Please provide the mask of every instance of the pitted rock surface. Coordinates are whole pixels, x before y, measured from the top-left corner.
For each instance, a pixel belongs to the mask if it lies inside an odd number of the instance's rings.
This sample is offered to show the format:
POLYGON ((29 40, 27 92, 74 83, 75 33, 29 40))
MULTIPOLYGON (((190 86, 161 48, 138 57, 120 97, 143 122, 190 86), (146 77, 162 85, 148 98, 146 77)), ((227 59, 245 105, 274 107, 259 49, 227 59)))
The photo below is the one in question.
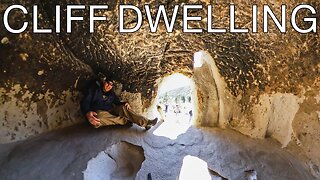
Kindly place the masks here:
POLYGON ((185 157, 192 156, 200 159, 206 162, 208 166, 206 170, 213 177, 223 177, 229 179, 244 179, 248 177, 255 176, 259 179, 313 179, 305 164, 291 154, 280 148, 275 142, 268 140, 253 140, 238 133, 227 130, 211 129, 207 128, 203 129, 198 129, 191 127, 186 133, 181 135, 175 140, 171 140, 167 138, 156 136, 152 134, 153 129, 147 132, 136 126, 131 128, 113 127, 95 129, 85 124, 53 132, 24 141, 0 146, 1 154, 0 159, 1 167, 0 174, 2 179, 81 179, 89 173, 88 168, 92 172, 96 171, 96 176, 91 174, 90 178, 99 179, 108 179, 108 172, 115 170, 117 177, 122 177, 126 178, 130 169, 139 169, 136 179, 146 179, 150 172, 153 179, 176 179, 180 175, 183 160, 185 157), (105 161, 109 168, 94 168, 92 160, 98 161, 96 157, 100 157, 100 161, 105 161), (102 152, 110 155, 107 156, 99 156, 102 152), (117 164, 108 161, 111 157, 117 164), (116 167, 110 169, 111 165, 116 167), (106 174, 106 176, 101 176, 101 174, 106 174))
MULTIPOLYGON (((20 4, 26 7, 29 13, 25 16, 18 11, 10 12, 9 23, 14 27, 20 27, 25 20, 29 23, 28 29, 22 34, 13 34, 6 31, 4 25, 0 22, 0 143, 7 143, 26 139, 32 136, 83 122, 84 119, 79 110, 79 102, 88 82, 96 77, 98 72, 102 72, 112 77, 123 85, 123 91, 138 94, 133 101, 140 105, 139 111, 148 108, 156 95, 159 80, 168 75, 178 72, 193 78, 193 54, 201 50, 208 52, 217 66, 217 72, 227 87, 223 91, 231 95, 223 98, 235 100, 230 106, 235 113, 226 116, 226 126, 254 138, 263 138, 270 137, 275 139, 297 156, 301 154, 307 156, 308 164, 314 175, 320 176, 320 157, 319 153, 320 145, 319 129, 320 125, 320 104, 319 100, 320 80, 320 43, 319 32, 310 34, 300 34, 292 29, 289 14, 297 4, 311 4, 315 9, 320 10, 320 2, 316 0, 271 1, 263 0, 256 2, 259 12, 258 18, 259 24, 258 33, 228 33, 218 34, 206 33, 207 4, 213 4, 213 27, 229 28, 229 1, 187 0, 116 1, 84 0, 49 1, 39 0, 0 0, 0 19, 2 23, 5 9, 12 4, 20 4), (71 35, 66 33, 66 4, 109 4, 108 11, 97 11, 97 15, 107 16, 107 21, 95 23, 95 33, 89 34, 88 10, 74 12, 82 16, 86 20, 74 22, 71 35), (151 33, 144 10, 144 4, 149 4, 152 10, 152 15, 155 16, 159 4, 164 4, 169 15, 175 5, 181 5, 173 33, 165 33, 165 23, 161 20, 157 33, 151 33), (143 13, 143 24, 139 31, 129 34, 119 32, 118 22, 119 4, 130 4, 139 7, 143 13), (283 2, 287 5, 287 33, 280 33, 274 23, 270 21, 268 34, 262 32, 262 6, 267 3, 279 19, 283 2), (62 30, 60 34, 32 34, 32 7, 38 4, 39 28, 55 28, 55 5, 61 5, 61 25, 62 30), (201 4, 204 8, 200 10, 190 11, 189 16, 201 16, 204 21, 190 22, 190 26, 204 28, 204 33, 182 33, 182 12, 181 7, 185 4, 201 4)), ((251 28, 252 14, 252 1, 233 0, 236 7, 236 27, 251 28)), ((309 24, 302 21, 304 17, 310 17, 310 11, 300 11, 297 16, 299 28, 308 28, 309 24)), ((125 24, 132 25, 137 19, 131 11, 125 14, 125 24)), ((151 146, 166 147, 166 145, 148 142, 151 146)), ((312 16, 319 20, 320 12, 312 16)), ((260 174, 258 170, 249 168, 245 171, 253 170, 260 174)), ((178 145, 170 141, 171 146, 178 145)))

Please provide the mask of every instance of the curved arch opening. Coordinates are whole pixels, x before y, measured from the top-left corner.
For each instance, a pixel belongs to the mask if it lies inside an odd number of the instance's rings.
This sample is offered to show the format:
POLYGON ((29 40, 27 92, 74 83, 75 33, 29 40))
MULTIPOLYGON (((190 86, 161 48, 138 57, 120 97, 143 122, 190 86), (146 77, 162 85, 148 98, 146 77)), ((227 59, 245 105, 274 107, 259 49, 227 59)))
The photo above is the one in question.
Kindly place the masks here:
POLYGON ((162 79, 159 85, 157 96, 155 100, 155 109, 163 121, 163 123, 153 132, 155 135, 162 136, 172 139, 176 139, 179 135, 185 133, 188 129, 193 123, 196 118, 197 114, 197 98, 195 88, 196 90, 194 80, 180 73, 176 73, 166 77, 162 79))
POLYGON ((225 84, 213 59, 210 54, 204 51, 199 51, 194 54, 194 64, 192 77, 188 77, 180 73, 176 73, 165 77, 161 79, 158 88, 158 94, 152 106, 153 114, 158 114, 164 121, 154 132, 155 135, 167 137, 171 139, 176 139, 181 134, 185 133, 191 125, 215 127, 218 126, 225 127, 227 123, 227 119, 230 115, 229 113, 230 109, 226 108, 226 101, 224 91, 225 84))

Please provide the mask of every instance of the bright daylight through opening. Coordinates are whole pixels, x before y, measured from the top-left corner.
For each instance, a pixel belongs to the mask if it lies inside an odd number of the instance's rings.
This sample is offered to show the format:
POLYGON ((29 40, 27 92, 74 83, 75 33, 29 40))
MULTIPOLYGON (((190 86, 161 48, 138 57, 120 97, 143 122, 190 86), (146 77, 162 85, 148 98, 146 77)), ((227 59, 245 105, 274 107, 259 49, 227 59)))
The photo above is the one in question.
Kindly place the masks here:
POLYGON ((195 110, 195 104, 194 85, 195 87, 193 80, 179 73, 177 73, 164 78, 159 86, 158 94, 156 100, 157 110, 164 121, 154 132, 153 134, 159 136, 164 136, 173 140, 177 138, 181 134, 185 133, 191 125, 194 119, 196 113, 195 110))
POLYGON ((206 180, 210 180, 212 179, 211 176, 209 172, 208 165, 206 162, 199 158, 192 156, 189 155, 184 157, 182 166, 180 171, 179 180, 192 180, 197 179, 206 180))

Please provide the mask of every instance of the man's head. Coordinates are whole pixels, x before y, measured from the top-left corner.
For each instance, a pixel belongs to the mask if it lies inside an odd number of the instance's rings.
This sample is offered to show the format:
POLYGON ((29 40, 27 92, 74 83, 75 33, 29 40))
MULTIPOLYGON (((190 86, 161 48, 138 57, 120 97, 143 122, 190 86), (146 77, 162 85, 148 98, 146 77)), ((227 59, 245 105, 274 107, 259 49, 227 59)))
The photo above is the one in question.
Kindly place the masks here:
POLYGON ((114 85, 113 81, 109 78, 106 76, 102 74, 99 74, 99 76, 102 86, 103 91, 107 92, 111 91, 114 85))
POLYGON ((112 90, 113 86, 113 82, 111 81, 105 81, 103 84, 103 91, 108 92, 112 90))

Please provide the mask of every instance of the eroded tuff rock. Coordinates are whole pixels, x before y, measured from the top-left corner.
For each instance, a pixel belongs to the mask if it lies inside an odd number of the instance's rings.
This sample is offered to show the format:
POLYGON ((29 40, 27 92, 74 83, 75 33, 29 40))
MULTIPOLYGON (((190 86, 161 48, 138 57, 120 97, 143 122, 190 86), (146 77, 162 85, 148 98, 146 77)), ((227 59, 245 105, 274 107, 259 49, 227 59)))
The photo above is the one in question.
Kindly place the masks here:
MULTIPOLYGON (((144 13, 144 22, 140 30, 135 33, 119 33, 119 14, 118 10, 119 4, 126 3, 121 1, 105 2, 83 0, 78 2, 68 1, 47 2, 39 1, 20 2, 27 7, 31 12, 24 17, 16 13, 10 17, 14 26, 19 26, 24 19, 31 20, 32 14, 31 7, 34 3, 39 5, 39 27, 46 28, 53 28, 55 20, 55 5, 60 4, 63 12, 61 22, 66 22, 66 4, 108 4, 110 8, 106 11, 98 11, 96 15, 103 15, 107 17, 107 21, 97 22, 94 35, 89 33, 88 9, 76 13, 85 16, 85 20, 74 22, 71 35, 65 32, 65 23, 61 23, 61 33, 57 35, 37 35, 31 33, 31 26, 26 33, 14 36, 3 32, 2 36, 9 35, 10 42, 6 50, 13 49, 27 51, 17 54, 21 58, 26 53, 28 61, 28 66, 32 63, 38 64, 39 60, 46 64, 54 64, 70 66, 83 72, 89 65, 95 72, 102 71, 113 76, 124 84, 126 90, 143 92, 144 98, 152 95, 155 80, 166 74, 179 71, 188 74, 192 74, 192 59, 195 51, 204 50, 209 51, 216 62, 221 74, 225 77, 229 88, 234 95, 238 95, 248 91, 268 92, 277 91, 297 93, 302 89, 298 85, 312 85, 318 72, 319 39, 318 34, 302 35, 294 31, 288 23, 287 34, 281 34, 271 22, 269 33, 263 33, 261 29, 257 34, 233 34, 229 33, 221 34, 207 33, 195 34, 182 32, 181 22, 182 18, 182 10, 180 9, 173 33, 166 33, 164 24, 162 21, 156 33, 151 33, 144 13), (305 80, 302 84, 298 81, 302 76, 305 80), (69 57, 69 60, 60 60, 65 56, 69 57)), ((186 3, 201 4, 205 6, 213 3, 214 11, 214 26, 219 27, 229 27, 228 20, 229 4, 221 1, 214 3, 207 1, 170 1, 166 2, 146 1, 130 1, 130 4, 136 5, 143 11, 143 4, 150 4, 155 15, 157 5, 165 3, 169 15, 175 5, 182 5, 186 3)), ((238 11, 237 27, 250 27, 251 13, 251 3, 242 3, 235 1, 238 11)), ((205 19, 207 15, 206 8, 202 10, 189 12, 194 16, 199 15, 205 19)), ((135 20, 134 12, 125 14, 125 24, 135 20)), ((280 15, 280 3, 274 2, 272 7, 278 16, 280 15)), ((201 21, 196 24, 190 24, 191 27, 201 27, 206 30, 206 23, 201 21)), ((9 5, 19 3, 19 1, 8 1, 2 3, 3 9, 9 5)), ((299 2, 286 3, 288 10, 293 9, 299 2)), ((315 1, 305 2, 319 8, 319 3, 315 1)), ((262 21, 262 14, 259 14, 259 26, 262 21)), ((261 11, 264 1, 258 4, 261 11)), ((304 17, 302 12, 298 18, 304 17)), ((50 77, 50 72, 44 74, 50 77)))
MULTIPOLYGON (((193 77, 193 56, 195 52, 203 50, 209 53, 214 61, 230 95, 239 109, 238 113, 230 114, 225 121, 228 126, 253 137, 274 137, 284 145, 292 144, 301 146, 302 150, 313 162, 320 163, 319 154, 313 150, 320 146, 320 140, 317 133, 320 127, 319 107, 320 73, 320 42, 319 33, 300 34, 293 30, 290 24, 289 12, 297 5, 303 3, 310 4, 319 10, 320 2, 313 0, 284 2, 287 6, 287 33, 281 34, 273 23, 269 24, 270 29, 268 33, 262 33, 262 5, 269 4, 279 18, 281 2, 275 1, 256 1, 259 8, 259 33, 229 33, 217 34, 204 32, 199 34, 183 33, 181 25, 182 13, 180 8, 173 33, 167 33, 161 20, 157 33, 151 33, 145 15, 141 29, 135 33, 119 33, 118 20, 118 4, 133 4, 143 10, 143 4, 150 4, 155 15, 158 4, 165 4, 170 15, 174 5, 193 4, 214 5, 214 27, 229 27, 229 3, 222 1, 184 1, 180 0, 170 1, 98 1, 80 0, 76 1, 4 0, 0 3, 1 15, 9 5, 20 4, 28 8, 29 14, 23 15, 18 12, 12 12, 9 20, 12 27, 19 27, 25 19, 31 24, 23 34, 9 34, 0 23, 0 84, 2 137, 1 142, 8 142, 26 138, 32 135, 83 121, 78 111, 78 105, 81 93, 87 81, 100 71, 105 73, 119 81, 127 92, 141 93, 141 101, 144 108, 148 107, 157 90, 157 80, 163 76, 178 72, 193 77), (95 23, 95 33, 89 34, 88 9, 75 13, 85 17, 85 21, 73 22, 72 34, 66 34, 66 23, 61 23, 61 34, 32 34, 32 7, 35 3, 39 6, 39 28, 53 28, 55 21, 55 5, 60 3, 63 14, 60 22, 66 22, 66 4, 108 4, 110 9, 96 13, 107 17, 107 21, 95 23), (294 108, 289 109, 283 106, 291 106, 290 102, 294 102, 294 108), (281 128, 288 128, 284 133, 281 128)), ((235 0, 237 12, 236 27, 251 27, 251 3, 235 0)), ((134 24, 136 18, 133 12, 125 13, 126 25, 134 24)), ((300 27, 308 27, 308 23, 303 23, 302 18, 311 14, 305 10, 298 14, 300 27)), ((194 16, 199 15, 205 19, 207 14, 205 9, 189 12, 194 16)), ((190 22, 190 26, 206 28, 206 21, 190 22)), ((319 21, 320 12, 316 16, 319 21)))
POLYGON ((123 180, 126 179, 130 180, 131 179, 135 179, 137 172, 140 170, 142 162, 145 160, 142 147, 131 144, 127 142, 120 142, 113 145, 104 151, 100 152, 95 158, 91 159, 88 163, 87 168, 84 172, 84 179, 115 179, 123 180))
POLYGON ((176 179, 185 175, 192 179, 202 177, 206 174, 216 179, 220 178, 233 179, 247 179, 256 177, 263 180, 272 179, 288 179, 292 180, 315 179, 310 173, 306 165, 293 155, 278 147, 277 143, 273 143, 268 140, 259 140, 250 138, 230 130, 212 129, 206 128, 201 130, 191 127, 186 133, 179 136, 175 141, 165 137, 153 135, 152 131, 144 132, 138 127, 127 128, 109 127, 102 129, 95 129, 82 125, 73 127, 46 134, 26 141, 13 143, 9 145, 0 145, 0 171, 1 179, 7 180, 34 179, 82 179, 87 172, 97 172, 89 179, 108 179, 108 173, 114 169, 110 166, 115 165, 106 154, 100 157, 101 153, 107 153, 118 162, 119 173, 128 173, 127 169, 121 169, 122 165, 129 167, 137 163, 135 168, 139 168, 136 179, 146 179, 149 172, 153 179, 176 179), (130 158, 123 159, 127 152, 130 158), (139 162, 143 161, 140 169, 139 162), (131 144, 118 142, 125 141, 131 144), (96 166, 90 166, 97 162, 96 166), (116 152, 111 153, 112 149, 116 152))

